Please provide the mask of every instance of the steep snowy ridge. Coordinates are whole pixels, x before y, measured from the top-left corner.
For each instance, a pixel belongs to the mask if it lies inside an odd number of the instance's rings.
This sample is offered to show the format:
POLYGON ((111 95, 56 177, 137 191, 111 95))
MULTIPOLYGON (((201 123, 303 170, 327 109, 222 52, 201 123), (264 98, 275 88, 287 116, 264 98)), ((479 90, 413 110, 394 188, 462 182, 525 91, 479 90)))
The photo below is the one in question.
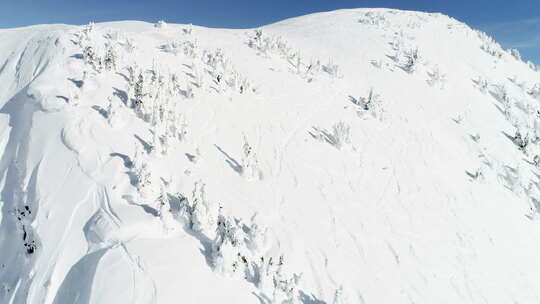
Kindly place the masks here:
POLYGON ((354 9, 315 14, 286 20, 257 29, 235 30, 130 21, 77 26, 47 25, 0 31, 0 190, 0 303, 300 303, 304 304, 383 303, 539 303, 540 203, 540 76, 535 65, 521 61, 517 52, 504 50, 488 36, 444 15, 381 9, 354 9))

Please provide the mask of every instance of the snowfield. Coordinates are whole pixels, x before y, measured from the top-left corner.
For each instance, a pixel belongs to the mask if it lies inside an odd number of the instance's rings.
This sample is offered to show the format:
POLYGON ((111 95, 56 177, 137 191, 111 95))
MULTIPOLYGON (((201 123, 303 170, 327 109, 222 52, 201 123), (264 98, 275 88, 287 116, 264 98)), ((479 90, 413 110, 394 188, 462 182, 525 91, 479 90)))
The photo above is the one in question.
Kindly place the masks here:
POLYGON ((249 30, 210 29, 196 26, 128 21, 81 26, 45 25, 0 31, 0 303, 160 303, 348 304, 409 303, 540 303, 540 73, 535 64, 523 62, 516 51, 503 50, 492 38, 444 15, 381 9, 354 9, 309 15, 249 30))

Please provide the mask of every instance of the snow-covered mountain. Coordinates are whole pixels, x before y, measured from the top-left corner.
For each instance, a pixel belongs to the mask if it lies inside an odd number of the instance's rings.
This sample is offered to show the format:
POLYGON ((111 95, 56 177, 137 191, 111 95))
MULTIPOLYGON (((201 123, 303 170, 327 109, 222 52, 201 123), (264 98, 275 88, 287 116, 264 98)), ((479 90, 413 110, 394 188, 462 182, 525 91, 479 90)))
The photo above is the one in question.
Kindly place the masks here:
POLYGON ((0 31, 0 303, 256 303, 348 304, 359 303, 540 303, 540 169, 540 75, 533 63, 524 63, 516 51, 505 51, 488 36, 444 15, 380 9, 355 9, 309 15, 246 31, 163 23, 119 22, 84 26, 46 25, 0 31))

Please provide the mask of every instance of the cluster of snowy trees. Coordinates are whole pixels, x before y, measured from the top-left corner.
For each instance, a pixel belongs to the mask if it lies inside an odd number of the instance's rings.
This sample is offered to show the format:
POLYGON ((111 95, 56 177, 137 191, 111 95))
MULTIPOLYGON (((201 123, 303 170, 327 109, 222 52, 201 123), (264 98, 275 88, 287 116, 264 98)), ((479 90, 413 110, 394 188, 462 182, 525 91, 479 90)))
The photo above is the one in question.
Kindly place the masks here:
POLYGON ((314 79, 314 77, 322 71, 326 73, 331 77, 337 78, 342 76, 339 72, 339 66, 329 59, 327 63, 323 63, 318 59, 306 59, 301 56, 300 52, 291 47, 282 37, 270 36, 263 35, 263 31, 260 29, 254 30, 254 35, 249 37, 248 42, 248 46, 258 51, 259 54, 268 58, 276 56, 288 62, 291 72, 296 74, 310 82, 314 79))
MULTIPOLYGON (((225 214, 224 208, 208 198, 205 183, 201 181, 195 183, 189 196, 179 193, 173 194, 167 182, 153 170, 155 158, 167 153, 173 141, 183 141, 187 134, 187 125, 178 101, 192 99, 200 89, 221 94, 228 92, 244 93, 256 92, 248 79, 235 69, 231 61, 221 49, 210 50, 202 49, 195 39, 178 42, 171 42, 161 46, 162 51, 184 57, 188 63, 182 66, 190 69, 182 76, 169 67, 165 68, 155 60, 151 66, 141 66, 137 63, 127 65, 118 59, 136 50, 133 41, 124 37, 96 35, 93 23, 89 24, 79 35, 83 59, 93 74, 118 72, 127 78, 127 99, 108 98, 105 117, 112 128, 118 126, 122 119, 121 111, 130 109, 149 126, 149 136, 145 139, 140 138, 129 168, 130 181, 136 190, 135 202, 152 208, 168 230, 181 223, 197 237, 209 244, 208 258, 214 270, 230 276, 243 278, 258 288, 262 297, 270 303, 300 303, 299 286, 301 276, 289 270, 283 254, 269 253, 268 229, 261 227, 254 215, 248 222, 225 214)), ((325 72, 331 77, 340 77, 339 67, 330 60, 325 65, 318 60, 305 61, 284 42, 278 38, 263 37, 262 31, 257 31, 252 46, 265 54, 277 54, 287 60, 295 73, 306 79, 311 79, 318 73, 325 72)), ((248 180, 257 180, 263 178, 256 152, 245 135, 242 144, 241 173, 248 180)), ((339 149, 350 143, 350 127, 342 121, 333 125, 325 135, 327 140, 339 149)), ((376 95, 362 100, 364 109, 371 111, 377 108, 376 95)), ((337 289, 334 303, 343 303, 342 289, 337 289)), ((163 22, 158 22, 155 28, 162 29, 167 25, 163 22)), ((191 36, 191 27, 183 33, 191 36)))
POLYGON ((531 98, 537 100, 540 96, 540 84, 534 84, 528 89, 526 84, 518 82, 515 78, 510 80, 515 84, 519 92, 509 93, 512 91, 504 84, 491 83, 486 79, 482 77, 478 77, 474 82, 475 86, 483 93, 489 92, 492 97, 498 102, 498 108, 503 114, 506 120, 515 128, 515 133, 508 135, 517 149, 523 152, 527 158, 530 158, 529 163, 540 168, 540 109, 535 103, 530 101, 531 98))
POLYGON ((367 25, 382 26, 387 26, 388 22, 385 16, 382 12, 372 11, 368 11, 361 16, 358 21, 359 23, 367 25))
POLYGON ((92 67, 95 72, 100 73, 103 71, 116 71, 118 62, 118 57, 115 45, 116 43, 111 35, 106 36, 106 40, 104 44, 98 43, 99 39, 95 37, 94 29, 95 25, 90 23, 77 35, 78 39, 78 44, 83 51, 82 55, 85 62, 92 67))
POLYGON ((253 91, 252 86, 248 79, 235 69, 231 62, 220 48, 213 51, 203 50, 201 58, 202 62, 206 65, 206 70, 213 81, 213 88, 220 93, 229 90, 243 94, 250 91, 253 91))
POLYGON ((395 55, 391 57, 394 61, 398 67, 409 73, 414 73, 420 61, 420 58, 418 48, 413 46, 408 46, 405 42, 404 33, 401 31, 395 33, 393 39, 390 43, 392 49, 395 53, 395 55))
POLYGON ((231 61, 220 48, 213 51, 201 49, 196 40, 186 40, 181 42, 173 41, 165 44, 160 47, 162 51, 176 55, 182 54, 193 62, 189 65, 191 78, 188 82, 187 94, 184 94, 188 97, 193 97, 191 85, 203 89, 204 84, 208 84, 208 90, 214 91, 220 93, 227 91, 237 92, 242 94, 247 92, 254 91, 249 80, 235 69, 231 61), (210 81, 205 80, 205 77, 209 77, 210 81))
MULTIPOLYGON (((269 299, 269 303, 299 303, 298 284, 300 279, 300 275, 286 271, 284 254, 276 256, 269 255, 270 241, 268 229, 260 226, 255 215, 246 223, 241 219, 227 215, 224 208, 208 199, 206 192, 206 185, 201 181, 195 183, 192 193, 189 197, 177 192, 175 198, 179 204, 179 210, 170 216, 183 224, 203 242, 208 242, 208 249, 207 256, 215 272, 228 276, 241 278, 257 287, 265 298, 269 299)), ((169 198, 159 202, 162 206, 170 205, 169 198)), ((160 213, 163 218, 166 213, 162 207, 160 213)), ((167 193, 161 193, 160 198, 167 197, 167 193)))
POLYGON ((497 58, 501 58, 503 56, 504 52, 503 48, 491 37, 489 36, 485 33, 477 30, 475 31, 481 43, 480 48, 487 53, 497 58))
POLYGON ((164 44, 159 47, 163 52, 170 53, 176 55, 182 54, 189 58, 195 58, 199 47, 197 41, 186 40, 184 41, 171 41, 164 44))

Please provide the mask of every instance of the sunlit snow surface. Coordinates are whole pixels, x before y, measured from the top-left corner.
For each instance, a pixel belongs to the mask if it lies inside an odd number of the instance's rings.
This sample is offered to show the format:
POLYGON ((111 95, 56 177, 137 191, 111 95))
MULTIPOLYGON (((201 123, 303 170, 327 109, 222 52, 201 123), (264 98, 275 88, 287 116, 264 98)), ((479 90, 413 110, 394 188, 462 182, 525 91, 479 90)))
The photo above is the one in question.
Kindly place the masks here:
POLYGON ((539 130, 540 74, 489 39, 465 25, 443 15, 372 9, 356 9, 309 15, 262 27, 260 31, 212 29, 186 25, 152 24, 131 21, 81 26, 46 25, 0 31, 0 303, 300 303, 304 304, 385 303, 540 303, 540 227, 536 215, 540 206, 540 172, 535 165, 539 130), (143 75, 141 96, 137 97, 138 75, 143 75), (116 57, 114 65, 105 60, 110 49, 116 57), (215 232, 220 224, 226 230, 228 239, 215 232))

